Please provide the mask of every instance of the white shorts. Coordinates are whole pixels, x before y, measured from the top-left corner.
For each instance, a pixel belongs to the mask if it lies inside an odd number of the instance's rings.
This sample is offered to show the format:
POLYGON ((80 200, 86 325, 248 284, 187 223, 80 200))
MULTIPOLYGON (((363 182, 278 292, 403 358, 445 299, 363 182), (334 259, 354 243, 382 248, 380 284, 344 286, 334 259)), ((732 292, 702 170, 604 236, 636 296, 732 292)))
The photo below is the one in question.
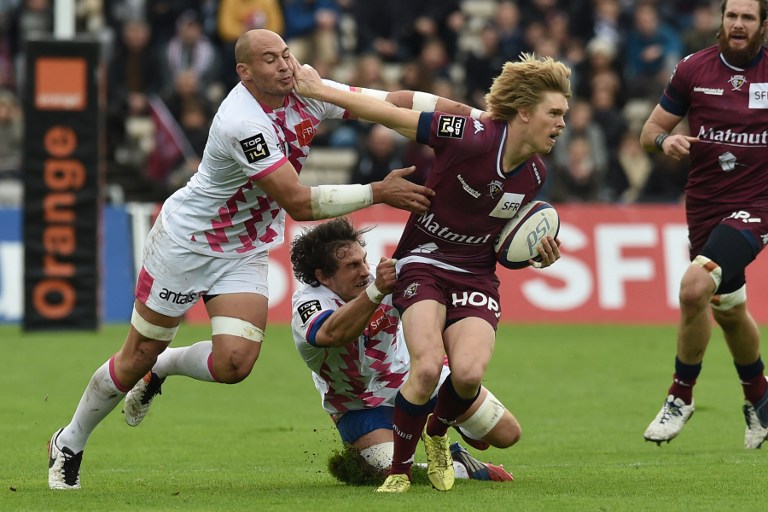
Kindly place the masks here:
POLYGON ((154 311, 172 317, 181 317, 204 295, 216 295, 232 293, 255 293, 268 297, 268 252, 249 254, 234 259, 217 257, 196 253, 174 242, 165 229, 159 216, 145 242, 142 267, 137 282, 135 293, 136 298, 154 311))

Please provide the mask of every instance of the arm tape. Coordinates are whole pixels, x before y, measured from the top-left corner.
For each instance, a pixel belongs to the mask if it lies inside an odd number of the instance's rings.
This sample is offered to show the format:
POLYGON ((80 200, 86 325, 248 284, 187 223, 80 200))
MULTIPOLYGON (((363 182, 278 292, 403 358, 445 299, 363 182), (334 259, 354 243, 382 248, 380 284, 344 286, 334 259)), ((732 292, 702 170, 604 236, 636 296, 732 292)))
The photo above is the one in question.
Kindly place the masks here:
POLYGON ((470 116, 471 118, 479 120, 481 115, 482 115, 483 111, 476 108, 472 108, 470 112, 470 116))
POLYGON ((351 185, 322 185, 311 187, 311 203, 313 219, 317 220, 341 216, 364 208, 373 204, 373 193, 371 185, 364 185, 355 184, 351 185))
POLYGON ((436 105, 439 98, 438 96, 428 93, 418 91, 413 94, 412 106, 412 110, 416 111, 427 112, 431 112, 435 111, 436 105))
POLYGON ((380 304, 386 295, 381 292, 376 286, 375 283, 371 283, 365 290, 368 297, 371 301, 376 304, 380 304))
POLYGON ((376 98, 385 102, 389 92, 374 89, 360 88, 360 93, 364 95, 376 98))

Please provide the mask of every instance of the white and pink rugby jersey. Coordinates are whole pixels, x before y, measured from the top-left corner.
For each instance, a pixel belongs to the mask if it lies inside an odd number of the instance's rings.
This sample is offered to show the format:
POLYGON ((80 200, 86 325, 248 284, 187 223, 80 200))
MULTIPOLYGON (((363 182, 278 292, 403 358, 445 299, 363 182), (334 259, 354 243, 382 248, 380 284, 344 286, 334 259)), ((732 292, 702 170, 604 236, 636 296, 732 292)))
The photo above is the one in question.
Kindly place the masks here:
MULTIPOLYGON (((265 252, 284 241, 285 211, 259 187, 258 181, 289 161, 299 173, 308 154, 317 125, 325 118, 338 119, 346 117, 346 111, 334 105, 292 94, 287 97, 283 107, 273 110, 259 103, 242 84, 237 84, 222 102, 213 120, 202 159, 197 171, 186 185, 166 200, 161 212, 164 225, 174 241, 194 252, 227 258, 234 258, 251 251, 265 252)), ((350 90, 349 86, 325 80, 330 86, 350 90)))
POLYGON ((391 303, 391 296, 387 296, 379 306, 362 335, 355 341, 342 347, 320 347, 313 345, 315 335, 325 319, 344 304, 340 297, 325 286, 313 287, 306 285, 294 293, 292 300, 292 333, 297 349, 312 373, 313 380, 322 397, 322 404, 325 411, 332 414, 387 405, 393 406, 395 396, 407 377, 409 368, 409 357, 399 323, 399 314, 391 303))

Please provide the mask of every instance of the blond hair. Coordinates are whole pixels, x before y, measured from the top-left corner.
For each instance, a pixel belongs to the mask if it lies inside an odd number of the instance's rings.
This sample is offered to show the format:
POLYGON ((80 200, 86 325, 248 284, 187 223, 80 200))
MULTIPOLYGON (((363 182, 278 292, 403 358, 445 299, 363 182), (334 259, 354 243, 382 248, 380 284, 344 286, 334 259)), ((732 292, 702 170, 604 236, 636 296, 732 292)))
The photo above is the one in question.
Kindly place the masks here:
POLYGON ((515 62, 510 61, 504 64, 501 74, 495 78, 489 92, 485 96, 488 111, 494 120, 507 121, 513 119, 520 108, 532 108, 542 101, 544 92, 559 92, 567 98, 571 97, 570 80, 571 69, 550 57, 538 58, 534 54, 522 53, 519 61, 515 62))

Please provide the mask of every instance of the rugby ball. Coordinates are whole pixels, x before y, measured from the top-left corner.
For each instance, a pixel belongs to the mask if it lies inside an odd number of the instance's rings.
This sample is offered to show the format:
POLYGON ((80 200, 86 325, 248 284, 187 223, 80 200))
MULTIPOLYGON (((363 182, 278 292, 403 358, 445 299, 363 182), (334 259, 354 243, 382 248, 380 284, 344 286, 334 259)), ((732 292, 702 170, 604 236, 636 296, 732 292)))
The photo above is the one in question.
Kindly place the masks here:
POLYGON ((558 213, 552 205, 544 201, 533 200, 522 207, 506 224, 497 237, 494 243, 494 249, 498 263, 509 269, 520 269, 528 266, 531 259, 537 261, 541 259, 536 248, 545 236, 551 236, 556 237, 559 232, 560 223, 558 213))

